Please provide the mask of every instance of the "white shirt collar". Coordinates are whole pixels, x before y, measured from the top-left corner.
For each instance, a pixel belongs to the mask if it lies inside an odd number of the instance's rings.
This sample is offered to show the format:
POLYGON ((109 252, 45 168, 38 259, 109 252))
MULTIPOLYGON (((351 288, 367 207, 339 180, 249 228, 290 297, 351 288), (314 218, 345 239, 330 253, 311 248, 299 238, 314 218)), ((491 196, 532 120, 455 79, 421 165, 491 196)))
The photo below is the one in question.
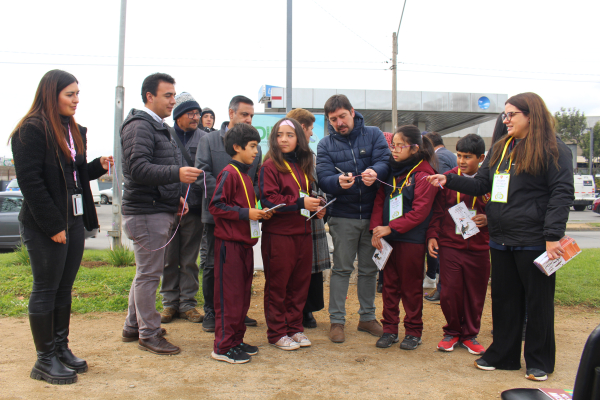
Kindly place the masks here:
POLYGON ((164 122, 164 119, 160 118, 158 115, 148 108, 144 106, 142 110, 143 111, 150 115, 151 117, 161 124, 165 123, 164 122))

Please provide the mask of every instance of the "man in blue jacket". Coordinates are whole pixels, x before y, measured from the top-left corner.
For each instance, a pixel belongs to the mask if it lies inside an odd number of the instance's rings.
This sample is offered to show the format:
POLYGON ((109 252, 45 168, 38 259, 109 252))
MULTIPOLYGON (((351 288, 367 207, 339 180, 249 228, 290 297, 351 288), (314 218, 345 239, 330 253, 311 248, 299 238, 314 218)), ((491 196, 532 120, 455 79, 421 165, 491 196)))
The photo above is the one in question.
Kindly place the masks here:
POLYGON ((376 183, 377 179, 384 181, 388 176, 390 151, 382 131, 378 127, 364 126, 363 116, 355 111, 345 95, 334 95, 327 100, 323 109, 328 119, 328 135, 319 142, 317 156, 317 172, 319 185, 323 191, 336 200, 329 208, 330 219, 328 223, 334 246, 332 273, 330 283, 330 296, 329 311, 331 324, 329 338, 336 343, 344 343, 345 309, 345 302, 348 290, 350 276, 354 269, 354 260, 358 255, 358 277, 357 292, 360 305, 358 330, 367 332, 375 336, 381 336, 383 331, 375 315, 375 301, 377 268, 372 259, 374 249, 371 244, 372 235, 368 229, 372 210, 378 187, 376 183))

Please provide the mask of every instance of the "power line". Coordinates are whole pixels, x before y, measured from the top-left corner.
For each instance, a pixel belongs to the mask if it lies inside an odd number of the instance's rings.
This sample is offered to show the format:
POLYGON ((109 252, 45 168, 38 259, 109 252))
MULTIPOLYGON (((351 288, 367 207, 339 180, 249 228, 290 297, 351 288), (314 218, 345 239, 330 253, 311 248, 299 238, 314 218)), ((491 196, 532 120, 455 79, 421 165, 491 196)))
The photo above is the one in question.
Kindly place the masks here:
POLYGON ((328 14, 335 20, 367 44, 375 50, 384 56, 386 60, 389 60, 389 55, 387 55, 383 52, 377 48, 361 36, 359 35, 346 25, 342 22, 339 20, 328 11, 320 5, 314 0, 313 0, 313 4, 314 3, 320 8, 328 14))

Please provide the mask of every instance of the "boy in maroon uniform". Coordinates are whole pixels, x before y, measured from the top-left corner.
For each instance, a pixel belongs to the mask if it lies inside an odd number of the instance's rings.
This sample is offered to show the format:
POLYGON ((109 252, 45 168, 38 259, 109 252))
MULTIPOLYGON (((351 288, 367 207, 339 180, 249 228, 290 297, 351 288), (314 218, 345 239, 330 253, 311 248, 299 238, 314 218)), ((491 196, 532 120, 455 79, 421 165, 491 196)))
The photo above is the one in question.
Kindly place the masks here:
POLYGON ((253 272, 253 247, 257 242, 260 235, 259 219, 269 219, 272 213, 256 209, 256 199, 253 188, 253 183, 247 172, 258 153, 259 132, 249 124, 238 124, 226 133, 224 139, 226 152, 232 157, 232 162, 224 168, 217 178, 216 188, 209 209, 215 220, 215 287, 214 295, 216 323, 214 349, 211 355, 214 359, 236 364, 251 361, 251 355, 258 354, 258 348, 242 342, 246 328, 244 321, 250 305, 251 288, 253 272))
MULTIPOLYGON (((444 282, 444 290, 441 294, 440 302, 447 324, 443 327, 444 337, 436 347, 441 351, 452 352, 457 343, 468 350, 472 354, 483 354, 486 350, 477 341, 490 272, 489 239, 485 206, 489 199, 489 193, 483 196, 475 197, 463 194, 445 187, 436 200, 433 217, 427 233, 429 253, 434 257, 440 256, 440 280, 444 282), (473 215, 472 219, 481 231, 474 236, 464 240, 447 209, 463 201, 473 215)), ((447 172, 473 178, 477 173, 480 163, 484 160, 485 145, 483 139, 475 134, 469 134, 458 141, 456 146, 458 166, 447 172)))

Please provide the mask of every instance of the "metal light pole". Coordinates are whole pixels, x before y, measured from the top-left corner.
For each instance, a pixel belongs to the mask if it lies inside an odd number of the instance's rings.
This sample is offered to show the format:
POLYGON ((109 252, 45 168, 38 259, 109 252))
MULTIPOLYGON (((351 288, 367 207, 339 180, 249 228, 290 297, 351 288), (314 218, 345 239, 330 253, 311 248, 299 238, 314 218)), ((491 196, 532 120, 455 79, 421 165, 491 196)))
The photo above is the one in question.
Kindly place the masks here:
POLYGON ((591 130, 590 131, 590 149, 589 168, 589 174, 593 176, 593 160, 594 140, 594 128, 592 127, 587 129, 591 130))
POLYGON ((393 32, 393 47, 392 80, 392 133, 395 133, 397 126, 397 116, 398 118, 397 109, 397 47, 397 34, 393 32))
POLYGON ((287 35, 286 58, 286 114, 292 110, 292 0, 287 0, 287 35))
POLYGON ((126 12, 127 0, 121 0, 120 21, 119 46, 118 60, 117 83, 115 98, 114 137, 113 157, 115 166, 113 175, 112 220, 112 229, 107 232, 112 237, 111 244, 112 249, 122 246, 121 236, 122 232, 122 219, 121 210, 122 194, 121 190, 122 176, 121 151, 120 134, 120 127, 124 119, 124 60, 125 42, 126 12))
POLYGON ((396 132, 398 122, 397 121, 397 64, 398 42, 398 36, 407 0, 405 0, 398 28, 396 33, 393 33, 393 48, 392 73, 392 133, 396 132))

